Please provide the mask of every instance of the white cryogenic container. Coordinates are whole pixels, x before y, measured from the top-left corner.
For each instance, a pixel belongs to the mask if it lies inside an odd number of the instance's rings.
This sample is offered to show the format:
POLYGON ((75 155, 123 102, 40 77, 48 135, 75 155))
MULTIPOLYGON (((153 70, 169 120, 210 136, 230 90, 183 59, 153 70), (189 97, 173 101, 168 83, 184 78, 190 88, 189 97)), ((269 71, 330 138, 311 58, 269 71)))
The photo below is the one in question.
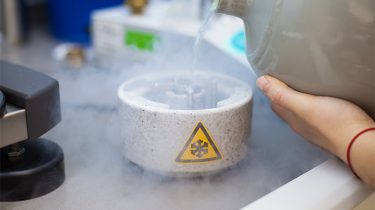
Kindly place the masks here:
POLYGON ((246 156, 248 149, 248 138, 250 133, 252 102, 252 90, 247 84, 231 77, 219 74, 199 72, 201 73, 171 74, 165 74, 161 76, 150 75, 133 78, 123 83, 118 90, 118 95, 121 101, 122 136, 124 141, 124 155, 131 161, 145 168, 161 174, 173 176, 195 176, 217 172, 234 165, 246 156))

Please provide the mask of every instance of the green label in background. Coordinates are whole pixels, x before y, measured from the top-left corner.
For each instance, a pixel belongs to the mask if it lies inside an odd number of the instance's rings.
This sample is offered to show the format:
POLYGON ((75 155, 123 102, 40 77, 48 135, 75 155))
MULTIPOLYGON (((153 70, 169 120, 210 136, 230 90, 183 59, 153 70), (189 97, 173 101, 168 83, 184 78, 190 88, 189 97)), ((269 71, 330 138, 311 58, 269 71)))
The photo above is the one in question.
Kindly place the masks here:
POLYGON ((133 30, 127 30, 125 34, 125 45, 128 46, 132 46, 138 49, 145 51, 152 51, 154 50, 154 46, 159 39, 155 34, 151 33, 133 30))

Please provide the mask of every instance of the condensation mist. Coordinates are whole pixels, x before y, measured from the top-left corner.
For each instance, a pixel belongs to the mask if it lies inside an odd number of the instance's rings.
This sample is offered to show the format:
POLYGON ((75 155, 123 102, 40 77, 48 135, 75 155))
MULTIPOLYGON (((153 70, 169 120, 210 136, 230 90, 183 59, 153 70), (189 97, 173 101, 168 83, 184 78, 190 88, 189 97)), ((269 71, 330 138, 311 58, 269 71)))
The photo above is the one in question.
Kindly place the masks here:
MULTIPOLYGON (((65 155, 66 181, 59 189, 43 197, 27 201, 1 205, 6 209, 36 209, 40 210, 59 209, 88 209, 92 210, 113 209, 144 209, 163 210, 167 209, 194 210, 225 210, 238 209, 245 206, 295 178, 327 159, 327 154, 299 138, 288 127, 271 112, 268 101, 255 89, 250 143, 250 149, 246 158, 237 165, 214 176, 195 178, 173 178, 155 174, 129 162, 123 155, 123 146, 124 135, 121 131, 122 126, 118 109, 120 101, 117 97, 117 87, 128 79, 141 74, 186 71, 192 66, 193 38, 177 39, 167 34, 168 41, 157 48, 156 55, 143 61, 128 62, 127 53, 122 54, 122 60, 113 61, 97 69, 95 61, 79 70, 68 69, 63 65, 49 75, 59 80, 60 85, 62 112, 62 122, 45 136, 61 145, 65 155)), ((254 77, 250 69, 204 41, 200 44, 196 71, 204 70, 227 74, 246 82, 253 87, 254 77)), ((181 137, 184 142, 187 137, 181 137)))

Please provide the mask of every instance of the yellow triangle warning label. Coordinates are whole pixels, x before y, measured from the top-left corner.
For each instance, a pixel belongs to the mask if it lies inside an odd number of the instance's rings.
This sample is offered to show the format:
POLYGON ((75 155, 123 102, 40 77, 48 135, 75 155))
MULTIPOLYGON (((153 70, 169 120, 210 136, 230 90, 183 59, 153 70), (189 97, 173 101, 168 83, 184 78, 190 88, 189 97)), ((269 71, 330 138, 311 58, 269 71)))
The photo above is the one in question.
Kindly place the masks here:
POLYGON ((192 133, 182 150, 179 154, 175 161, 178 163, 199 163, 211 161, 218 160, 222 159, 222 156, 218 147, 213 139, 210 135, 208 131, 203 124, 204 123, 199 122, 192 133))

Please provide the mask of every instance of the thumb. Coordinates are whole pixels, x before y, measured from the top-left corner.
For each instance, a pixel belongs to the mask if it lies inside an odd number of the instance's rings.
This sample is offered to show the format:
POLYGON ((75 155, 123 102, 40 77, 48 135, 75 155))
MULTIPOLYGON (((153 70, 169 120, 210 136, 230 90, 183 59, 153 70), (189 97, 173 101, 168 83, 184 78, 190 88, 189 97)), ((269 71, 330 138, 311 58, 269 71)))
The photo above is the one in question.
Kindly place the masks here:
POLYGON ((286 84, 275 78, 270 76, 263 76, 256 80, 257 85, 264 93, 270 100, 272 104, 277 105, 292 112, 296 114, 300 114, 305 113, 312 105, 312 101, 311 96, 296 91, 287 86, 286 84))

